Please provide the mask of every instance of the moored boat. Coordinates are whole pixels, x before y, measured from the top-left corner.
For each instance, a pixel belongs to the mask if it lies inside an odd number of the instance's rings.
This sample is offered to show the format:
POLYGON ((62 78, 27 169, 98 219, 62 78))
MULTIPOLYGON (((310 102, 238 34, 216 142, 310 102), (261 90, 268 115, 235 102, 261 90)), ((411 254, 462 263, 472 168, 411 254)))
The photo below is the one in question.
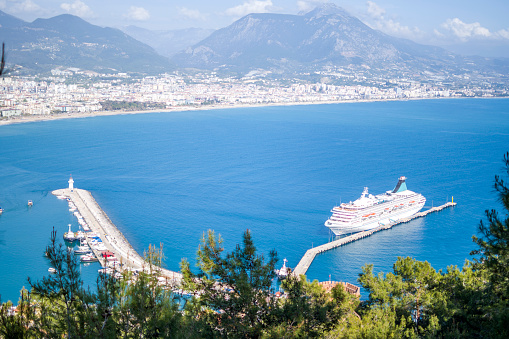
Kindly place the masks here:
POLYGON ((83 262, 95 262, 99 260, 93 255, 83 255, 82 257, 81 255, 80 261, 83 262))
POLYGON ((77 255, 85 255, 91 253, 92 253, 92 249, 87 245, 88 246, 78 246, 78 248, 74 249, 74 253, 77 255))
POLYGON ((422 209, 426 200, 421 194, 408 190, 406 184, 406 177, 402 176, 393 190, 375 196, 368 193, 368 188, 365 187, 361 197, 353 202, 344 203, 332 209, 332 216, 325 222, 325 226, 329 228, 335 235, 342 235, 365 231, 412 216, 422 209))
POLYGON ((86 239, 86 235, 83 231, 79 230, 79 231, 75 233, 75 238, 78 240, 84 240, 86 239))

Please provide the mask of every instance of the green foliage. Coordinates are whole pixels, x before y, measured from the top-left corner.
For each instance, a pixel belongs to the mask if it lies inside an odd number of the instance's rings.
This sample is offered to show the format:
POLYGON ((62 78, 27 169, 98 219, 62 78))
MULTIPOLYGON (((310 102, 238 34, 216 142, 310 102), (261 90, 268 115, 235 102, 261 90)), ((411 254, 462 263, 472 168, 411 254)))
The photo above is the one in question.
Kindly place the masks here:
POLYGON ((358 316, 354 310, 358 304, 358 298, 350 295, 339 285, 333 288, 329 294, 319 285, 317 280, 310 282, 303 276, 297 277, 290 275, 281 285, 285 292, 285 298, 280 301, 280 307, 275 310, 274 316, 277 320, 277 326, 268 332, 268 337, 287 337, 291 338, 306 337, 322 337, 327 331, 331 330, 347 318, 353 316, 358 316))
POLYGON ((188 262, 183 261, 181 267, 184 278, 183 288, 189 291, 198 291, 202 294, 191 305, 194 311, 204 309, 201 313, 195 315, 200 326, 206 334, 216 330, 221 336, 232 337, 260 337, 264 329, 272 325, 271 312, 276 306, 276 300, 272 286, 272 280, 275 276, 274 269, 277 259, 277 255, 275 251, 270 252, 267 264, 262 254, 258 256, 249 231, 245 232, 243 238, 243 246, 238 245, 233 252, 222 256, 223 249, 221 236, 216 237, 213 231, 209 231, 207 235, 203 237, 198 252, 197 265, 200 271, 196 275, 191 272, 188 262))
POLYGON ((399 257, 393 268, 394 273, 389 273, 384 277, 382 272, 376 276, 373 273, 373 265, 367 265, 362 268, 363 272, 360 276, 359 281, 364 288, 369 291, 369 299, 364 306, 370 309, 381 309, 387 312, 392 311, 396 328, 403 326, 411 333, 418 335, 424 335, 433 334, 437 329, 435 310, 443 301, 443 295, 438 287, 442 278, 441 274, 435 271, 429 263, 417 261, 409 257, 405 258, 399 257))
POLYGON ((38 318, 36 314, 35 309, 32 305, 33 301, 29 292, 23 288, 21 291, 20 299, 17 306, 15 308, 17 312, 13 315, 14 307, 11 302, 4 303, 0 307, 0 337, 8 339, 13 338, 29 338, 42 337, 44 333, 39 330, 38 322, 38 318))
MULTIPOLYGON (((481 257, 474 263, 477 270, 486 270, 487 276, 487 284, 485 292, 482 299, 483 303, 484 319, 487 323, 484 327, 483 332, 492 337, 509 337, 509 215, 509 188, 506 182, 497 175, 495 179, 494 187, 497 193, 505 213, 505 219, 500 216, 495 209, 486 210, 487 223, 481 222, 479 226, 480 237, 473 236, 473 241, 480 247, 471 253, 481 257)), ((509 151, 504 156, 503 160, 506 168, 506 174, 509 175, 509 151)))
POLYGON ((28 278, 33 293, 23 292, 15 314, 11 314, 11 303, 2 304, 0 308, 0 337, 11 338, 113 338, 153 338, 186 337, 181 327, 181 314, 178 310, 178 305, 170 290, 160 285, 157 276, 158 270, 163 258, 162 248, 158 249, 151 246, 145 254, 147 268, 135 275, 126 270, 120 280, 105 274, 99 274, 96 293, 84 289, 79 270, 79 264, 73 252, 56 242, 56 231, 52 231, 50 244, 45 250, 51 265, 56 269, 56 273, 45 277, 41 281, 33 282, 28 278))
POLYGON ((113 318, 115 319, 117 327, 116 338, 162 338, 177 337, 179 329, 181 315, 178 311, 178 305, 171 291, 160 285, 157 278, 158 274, 158 266, 161 266, 163 257, 162 246, 158 249, 154 247, 150 246, 144 257, 148 266, 135 276, 130 272, 125 271, 122 278, 117 281, 116 296, 117 303, 113 309, 113 318))
POLYGON ((154 109, 163 109, 166 107, 164 103, 150 102, 139 102, 117 101, 107 100, 100 103, 103 110, 108 111, 114 111, 118 110, 129 111, 145 110, 154 109))
POLYGON ((32 293, 45 301, 40 306, 41 318, 41 322, 47 325, 48 334, 53 337, 60 336, 66 332, 68 338, 81 337, 87 337, 87 333, 90 333, 89 323, 84 321, 88 317, 89 305, 93 300, 92 295, 83 288, 83 283, 80 276, 79 264, 73 252, 68 250, 65 246, 61 244, 57 245, 56 238, 56 231, 53 230, 51 236, 51 243, 46 249, 46 254, 52 267, 56 268, 56 273, 43 278, 41 281, 34 282, 28 277, 28 281, 32 289, 32 293))

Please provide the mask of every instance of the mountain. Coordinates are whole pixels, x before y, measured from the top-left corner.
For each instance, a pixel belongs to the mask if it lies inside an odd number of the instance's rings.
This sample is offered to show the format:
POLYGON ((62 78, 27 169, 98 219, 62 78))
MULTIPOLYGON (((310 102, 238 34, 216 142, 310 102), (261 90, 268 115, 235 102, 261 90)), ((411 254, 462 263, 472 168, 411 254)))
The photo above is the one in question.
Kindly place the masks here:
POLYGON ((422 69, 446 67, 462 67, 469 62, 438 47, 421 45, 405 39, 396 38, 372 29, 336 5, 327 3, 303 15, 267 14, 249 14, 225 28, 216 31, 207 38, 173 57, 172 61, 180 67, 207 69, 220 68, 245 71, 258 68, 271 69, 314 69, 318 66, 333 65, 364 65, 384 69, 390 67, 401 67, 422 69))
POLYGON ((0 12, 0 27, 7 28, 14 28, 22 26, 26 24, 26 22, 13 16, 8 14, 1 11, 0 12))
POLYGON ((171 57, 189 47, 190 47, 208 37, 215 30, 209 29, 193 28, 174 30, 150 30, 134 26, 127 26, 120 29, 127 34, 136 39, 150 46, 161 55, 167 57, 171 57))
POLYGON ((66 66, 98 71, 111 71, 153 73, 163 72, 170 69, 170 64, 167 58, 160 56, 150 47, 138 41, 117 29, 100 27, 89 23, 78 17, 66 14, 47 19, 38 19, 31 23, 16 18, 0 11, 0 36, 6 45, 8 64, 16 64, 35 71, 47 70, 57 66, 66 66))

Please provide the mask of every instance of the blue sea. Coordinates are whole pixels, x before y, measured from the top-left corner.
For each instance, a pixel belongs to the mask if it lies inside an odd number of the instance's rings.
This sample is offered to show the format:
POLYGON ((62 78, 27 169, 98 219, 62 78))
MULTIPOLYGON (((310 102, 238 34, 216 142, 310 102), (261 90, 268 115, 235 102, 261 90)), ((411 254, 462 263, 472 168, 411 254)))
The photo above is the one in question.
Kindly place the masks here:
MULTIPOLYGON (((166 266, 177 271, 182 258, 188 258, 194 265, 199 242, 204 232, 210 228, 223 237, 225 250, 230 251, 242 240, 242 233, 249 228, 260 253, 276 250, 280 259, 287 258, 289 267, 295 266, 307 249, 328 242, 332 235, 324 225, 334 205, 357 199, 366 185, 373 195, 393 189, 399 176, 406 175, 408 189, 424 194, 427 199, 426 208, 454 199, 458 205, 317 256, 307 273, 309 279, 347 281, 355 284, 364 264, 373 263, 376 271, 388 272, 399 255, 428 261, 438 270, 451 265, 462 266, 475 246, 471 239, 486 209, 501 209, 493 188, 494 175, 504 173, 502 157, 509 148, 509 101, 502 99, 449 99, 433 100, 223 109, 203 111, 139 114, 70 119, 0 126, 0 205, 5 211, 0 217, 0 292, 3 300, 17 301, 20 289, 27 285, 27 277, 38 279, 47 274, 49 265, 43 254, 54 226, 60 238, 70 222, 77 231, 78 225, 65 203, 52 195, 52 190, 66 187, 71 173, 77 187, 91 191, 99 204, 140 254, 151 244, 163 244, 166 266), (33 200, 35 206, 27 207, 27 200, 33 200)), ((86 284, 94 285, 98 264, 81 267, 86 284)))

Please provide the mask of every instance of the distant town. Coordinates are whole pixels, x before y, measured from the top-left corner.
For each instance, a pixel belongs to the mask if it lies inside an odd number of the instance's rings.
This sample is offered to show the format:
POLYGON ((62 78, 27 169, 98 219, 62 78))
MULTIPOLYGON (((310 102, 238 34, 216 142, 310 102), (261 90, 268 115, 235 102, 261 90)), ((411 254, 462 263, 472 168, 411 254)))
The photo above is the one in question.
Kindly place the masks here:
POLYGON ((405 74, 400 71, 392 73, 387 70, 381 75, 365 66, 333 67, 310 73, 301 73, 292 78, 280 78, 269 71, 253 71, 241 77, 220 75, 216 72, 198 72, 190 75, 180 72, 168 73, 157 76, 134 76, 127 73, 102 74, 76 68, 55 68, 47 76, 27 76, 9 75, 0 80, 0 116, 4 119, 25 115, 42 115, 84 113, 107 111, 133 111, 158 110, 200 107, 207 105, 219 106, 318 103, 366 100, 395 100, 450 97, 504 97, 509 95, 509 87, 504 76, 484 75, 480 73, 446 74, 433 73, 405 74))

